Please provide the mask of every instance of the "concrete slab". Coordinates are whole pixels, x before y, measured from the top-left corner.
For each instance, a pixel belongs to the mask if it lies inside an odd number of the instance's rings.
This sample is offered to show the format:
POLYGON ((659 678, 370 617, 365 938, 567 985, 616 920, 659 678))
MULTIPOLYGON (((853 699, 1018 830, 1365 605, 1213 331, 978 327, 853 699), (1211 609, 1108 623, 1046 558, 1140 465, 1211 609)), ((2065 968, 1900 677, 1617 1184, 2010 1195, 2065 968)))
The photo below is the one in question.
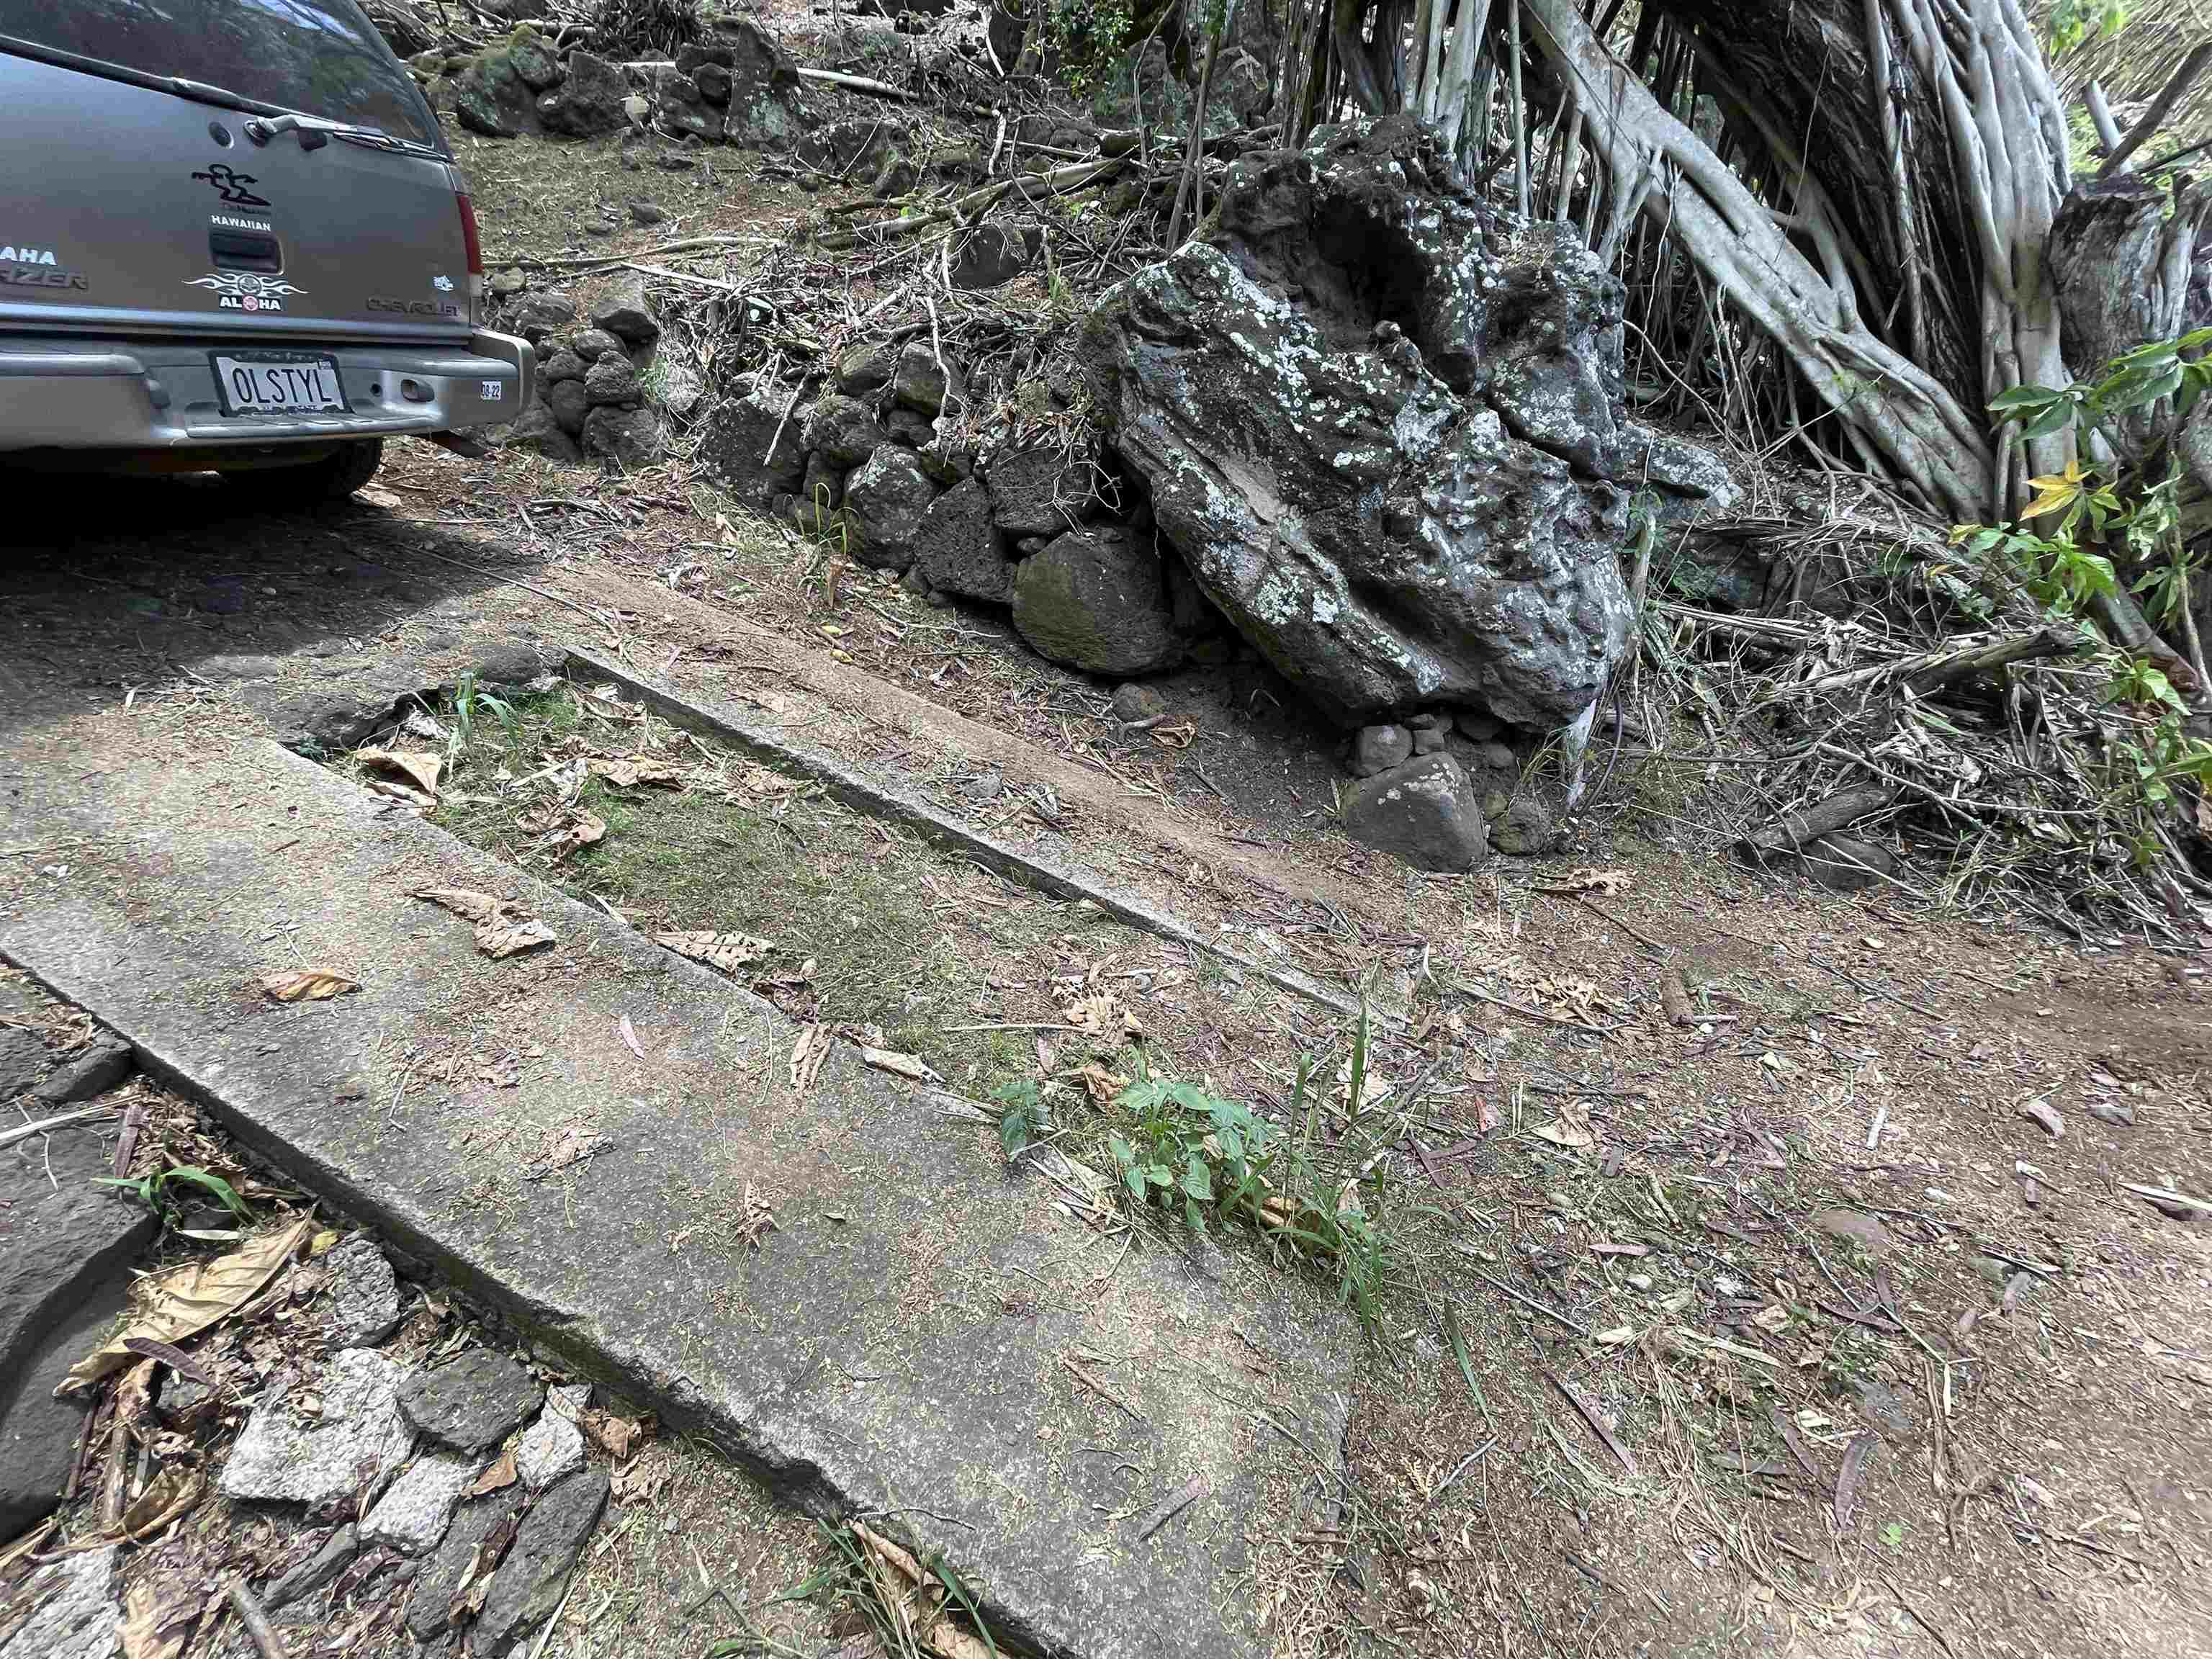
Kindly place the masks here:
POLYGON ((270 743, 246 739, 203 747, 187 767, 159 752, 103 755, 103 766, 25 763, 0 812, 9 841, 83 839, 66 876, 24 887, 0 930, 0 951, 128 1037, 151 1072, 199 1095, 236 1135, 601 1380, 746 1462, 789 1498, 824 1516, 866 1511, 921 1552, 943 1554, 1010 1638, 1043 1653, 1114 1659, 1256 1655, 1269 1648, 1252 1547, 1296 1525, 1292 1489, 1315 1472, 1281 1433, 1334 1460, 1347 1411, 1352 1329, 1322 1285, 1231 1253, 1198 1270, 1167 1247, 1110 1248, 1001 1165, 994 1132, 836 1048, 803 1098, 789 1076, 797 1029, 769 1005, 270 743), (407 895, 434 882, 511 896, 555 927, 557 947, 495 964, 477 953, 467 925, 407 895), (258 993, 258 975, 302 965, 340 969, 364 988, 329 1003, 278 1006, 258 993), (525 1059, 519 1086, 483 1083, 471 1057, 515 1052, 525 1059), (1140 1540, 1147 1516, 1196 1475, 1208 1494, 1140 1540))

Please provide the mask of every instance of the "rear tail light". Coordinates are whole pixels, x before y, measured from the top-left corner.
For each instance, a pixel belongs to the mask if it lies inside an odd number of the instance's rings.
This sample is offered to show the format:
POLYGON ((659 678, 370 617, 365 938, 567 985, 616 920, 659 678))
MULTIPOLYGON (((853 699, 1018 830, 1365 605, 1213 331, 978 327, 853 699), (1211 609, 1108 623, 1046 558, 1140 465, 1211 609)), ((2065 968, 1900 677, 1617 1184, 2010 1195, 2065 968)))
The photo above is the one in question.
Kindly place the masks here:
POLYGON ((457 190, 455 198, 462 228, 469 286, 471 321, 477 322, 481 308, 484 283, 484 270, 479 232, 470 197, 464 190, 457 190))

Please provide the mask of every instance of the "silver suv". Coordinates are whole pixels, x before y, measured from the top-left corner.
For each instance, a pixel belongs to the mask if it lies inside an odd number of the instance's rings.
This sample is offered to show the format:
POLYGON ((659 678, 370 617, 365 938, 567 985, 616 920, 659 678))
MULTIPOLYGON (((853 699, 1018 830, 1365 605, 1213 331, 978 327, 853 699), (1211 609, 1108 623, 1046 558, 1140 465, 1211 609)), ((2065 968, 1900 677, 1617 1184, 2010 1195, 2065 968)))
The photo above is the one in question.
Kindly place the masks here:
POLYGON ((263 470, 264 484, 295 496, 342 496, 368 481, 390 434, 440 434, 512 420, 530 404, 535 359, 525 341, 476 328, 483 263, 467 187, 418 88, 353 0, 0 0, 0 148, 15 158, 0 179, 0 462, 170 471, 263 470))

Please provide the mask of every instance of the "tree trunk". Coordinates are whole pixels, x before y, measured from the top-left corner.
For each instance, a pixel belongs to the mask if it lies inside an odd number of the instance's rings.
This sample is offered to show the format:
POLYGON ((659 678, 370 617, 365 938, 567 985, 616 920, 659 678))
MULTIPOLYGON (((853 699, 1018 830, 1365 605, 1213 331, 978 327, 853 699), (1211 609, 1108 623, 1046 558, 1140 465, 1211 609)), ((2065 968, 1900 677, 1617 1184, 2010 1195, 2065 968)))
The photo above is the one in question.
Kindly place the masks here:
MULTIPOLYGON (((1936 378, 1865 328, 1847 281, 1839 284, 1800 252, 1773 211, 1598 40, 1575 0, 1522 0, 1534 49, 1580 104, 1591 127, 1590 149, 1612 169, 1612 184, 1676 240, 1696 265, 1776 343, 1860 445, 1954 519, 1986 517, 1994 464, 1982 416, 1936 378), (1658 161, 1670 183, 1652 185, 1645 167, 1658 161)), ((1832 239, 1837 225, 1825 204, 1808 204, 1795 224, 1818 222, 1832 239)))

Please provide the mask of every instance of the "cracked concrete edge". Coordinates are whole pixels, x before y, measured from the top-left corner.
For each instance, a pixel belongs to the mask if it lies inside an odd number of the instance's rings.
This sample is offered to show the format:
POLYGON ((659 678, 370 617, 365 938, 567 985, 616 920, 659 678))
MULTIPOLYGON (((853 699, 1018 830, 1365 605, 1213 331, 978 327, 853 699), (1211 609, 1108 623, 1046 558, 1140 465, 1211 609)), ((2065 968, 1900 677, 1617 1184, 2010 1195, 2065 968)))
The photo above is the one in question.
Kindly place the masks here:
MULTIPOLYGON (((424 1276, 456 1289, 523 1336, 616 1395, 651 1409, 664 1425, 700 1438, 762 1483, 775 1498, 813 1519, 833 1524, 866 1510, 866 1504, 812 1458, 781 1453, 704 1392, 649 1364, 592 1319, 531 1296, 498 1271, 444 1243, 404 1204, 348 1178, 340 1168, 264 1127, 252 1112, 226 1099, 221 1085, 163 1048, 116 1009, 98 1016, 131 1044, 143 1073, 161 1086, 200 1105, 231 1138, 352 1221, 376 1231, 380 1246, 424 1276)), ((1041 1633, 1023 1609, 986 1592, 977 1601, 980 1612, 1010 1649, 1055 1659, 1078 1659, 1078 1651, 1041 1633)), ((91 988, 22 952, 0 951, 0 962, 19 968, 56 998, 93 1010, 100 1000, 91 988)), ((708 979, 719 992, 752 997, 690 963, 676 961, 667 965, 678 975, 708 979)), ((966 1108, 974 1103, 932 1089, 924 1097, 966 1108)))
MULTIPOLYGON (((920 830, 934 842, 963 850, 995 873, 1056 899, 1087 900, 1116 920, 1217 958, 1349 1019, 1359 1018, 1363 1004, 1295 969, 1274 967, 1204 938, 1188 925, 1097 880, 998 842, 894 782, 870 776, 827 749, 793 738, 767 721, 722 703, 686 697, 630 668, 573 647, 567 655, 571 668, 624 688, 679 726, 726 741, 757 758, 795 769, 824 785, 840 802, 873 817, 896 822, 920 830)), ((1369 1006, 1366 1018, 1376 1026, 1395 1030, 1398 1023, 1369 1006)))

